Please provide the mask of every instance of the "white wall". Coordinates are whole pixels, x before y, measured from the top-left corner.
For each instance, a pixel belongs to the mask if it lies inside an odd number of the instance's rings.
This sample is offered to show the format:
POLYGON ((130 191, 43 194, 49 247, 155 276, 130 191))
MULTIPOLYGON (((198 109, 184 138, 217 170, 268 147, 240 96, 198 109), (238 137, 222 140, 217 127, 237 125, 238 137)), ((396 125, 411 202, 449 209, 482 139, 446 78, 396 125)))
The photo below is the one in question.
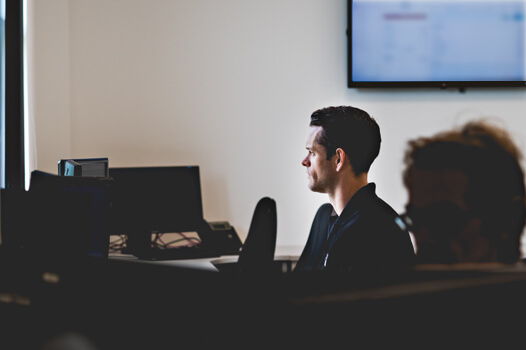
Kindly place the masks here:
POLYGON ((242 237, 246 235, 255 204, 263 195, 276 198, 278 211, 278 244, 303 246, 314 214, 327 197, 308 191, 305 172, 301 165, 310 114, 319 107, 347 104, 366 109, 379 122, 383 136, 381 154, 371 169, 370 180, 376 182, 378 193, 398 211, 403 211, 406 197, 401 178, 403 152, 408 139, 433 133, 474 117, 489 116, 500 118, 503 124, 514 132, 522 148, 526 153, 526 90, 468 90, 464 93, 454 90, 359 90, 347 88, 346 46, 347 0, 30 0, 34 20, 28 35, 33 36, 32 87, 30 95, 34 109, 38 169, 55 173, 60 158, 109 157, 111 166, 174 165, 200 165, 205 217, 208 221, 229 220, 242 237))

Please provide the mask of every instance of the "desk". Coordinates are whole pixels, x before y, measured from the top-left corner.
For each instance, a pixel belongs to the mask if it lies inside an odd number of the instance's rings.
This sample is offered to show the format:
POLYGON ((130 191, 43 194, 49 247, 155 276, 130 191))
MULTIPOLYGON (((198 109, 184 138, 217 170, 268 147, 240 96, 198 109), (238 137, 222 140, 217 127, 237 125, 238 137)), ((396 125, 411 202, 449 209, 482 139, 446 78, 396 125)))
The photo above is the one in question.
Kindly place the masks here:
MULTIPOLYGON (((169 266, 192 269, 210 271, 219 271, 215 264, 235 264, 238 259, 238 255, 232 255, 210 258, 191 259, 181 260, 166 260, 160 261, 140 260, 136 257, 132 255, 117 253, 110 253, 109 258, 116 260, 150 264, 169 266)), ((298 246, 277 246, 274 261, 278 264, 282 264, 282 272, 286 273, 292 271, 301 253, 302 247, 298 246)))
MULTIPOLYGON (((164 266, 168 266, 200 270, 213 271, 217 272, 219 270, 213 265, 212 261, 219 258, 203 258, 197 259, 175 260, 165 260, 161 261, 143 260, 139 259, 133 255, 121 254, 117 253, 113 253, 109 255, 109 259, 119 261, 126 261, 139 263, 144 264, 160 265, 164 266)), ((233 256, 229 256, 225 258, 232 259, 236 259, 237 262, 237 257, 233 256)))
POLYGON ((11 295, 16 294, 31 302, 22 304, 0 301, 0 349, 41 349, 42 342, 57 334, 76 330, 100 345, 97 350, 114 349, 153 349, 176 348, 207 349, 224 347, 230 349, 261 348, 339 348, 344 347, 369 348, 388 348, 392 347, 465 349, 486 348, 489 343, 496 348, 512 348, 523 343, 522 335, 526 325, 526 269, 420 271, 416 270, 375 274, 337 273, 302 273, 259 275, 242 275, 217 273, 209 269, 189 269, 180 267, 187 263, 207 264, 200 261, 145 262, 121 256, 102 261, 76 265, 64 263, 65 271, 56 271, 59 278, 54 284, 42 281, 42 263, 29 266, 13 262, 0 264, 0 294, 11 295), (511 341, 520 341, 514 347, 511 341))

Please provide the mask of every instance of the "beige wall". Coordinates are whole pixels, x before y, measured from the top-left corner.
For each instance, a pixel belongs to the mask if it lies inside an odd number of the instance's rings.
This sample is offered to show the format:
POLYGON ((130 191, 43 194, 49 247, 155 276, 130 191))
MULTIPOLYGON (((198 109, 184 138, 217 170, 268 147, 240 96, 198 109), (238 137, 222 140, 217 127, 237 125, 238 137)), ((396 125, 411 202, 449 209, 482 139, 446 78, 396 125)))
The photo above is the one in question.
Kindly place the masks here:
POLYGON ((325 195, 311 193, 307 188, 305 172, 300 163, 305 154, 304 147, 310 113, 318 108, 330 105, 350 104, 367 110, 379 121, 383 135, 382 153, 372 168, 369 179, 376 182, 378 194, 402 212, 406 198, 401 179, 403 150, 408 139, 447 128, 473 117, 484 116, 500 117, 504 125, 512 129, 524 151, 526 135, 526 90, 468 90, 465 94, 452 90, 348 90, 346 79, 346 0, 31 0, 32 18, 30 29, 32 50, 30 94, 34 117, 37 155, 36 168, 56 173, 56 163, 60 158, 109 157, 111 166, 172 165, 200 165, 205 216, 208 221, 229 220, 242 236, 246 235, 255 204, 263 195, 276 198, 278 210, 278 244, 303 246, 317 206, 326 201, 325 195))

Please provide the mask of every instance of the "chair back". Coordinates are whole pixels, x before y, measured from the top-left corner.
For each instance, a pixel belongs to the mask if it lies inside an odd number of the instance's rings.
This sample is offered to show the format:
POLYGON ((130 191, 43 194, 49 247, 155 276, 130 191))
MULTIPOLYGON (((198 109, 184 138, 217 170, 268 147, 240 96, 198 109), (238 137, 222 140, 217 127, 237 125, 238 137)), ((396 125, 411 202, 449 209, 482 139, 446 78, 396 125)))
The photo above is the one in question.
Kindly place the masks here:
POLYGON ((275 251, 277 234, 277 216, 276 203, 274 199, 267 197, 263 197, 258 201, 253 215, 248 233, 239 255, 238 266, 241 271, 264 271, 270 269, 273 263, 275 251))

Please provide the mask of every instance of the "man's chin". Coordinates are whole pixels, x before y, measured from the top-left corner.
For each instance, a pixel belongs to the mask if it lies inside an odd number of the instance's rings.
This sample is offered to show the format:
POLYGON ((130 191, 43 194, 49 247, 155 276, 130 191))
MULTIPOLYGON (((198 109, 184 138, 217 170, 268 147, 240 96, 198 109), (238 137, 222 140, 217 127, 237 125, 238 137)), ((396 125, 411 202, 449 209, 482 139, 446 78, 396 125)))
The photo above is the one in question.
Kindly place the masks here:
POLYGON ((325 193, 326 192, 322 189, 311 184, 308 185, 309 189, 313 192, 321 193, 325 193))

